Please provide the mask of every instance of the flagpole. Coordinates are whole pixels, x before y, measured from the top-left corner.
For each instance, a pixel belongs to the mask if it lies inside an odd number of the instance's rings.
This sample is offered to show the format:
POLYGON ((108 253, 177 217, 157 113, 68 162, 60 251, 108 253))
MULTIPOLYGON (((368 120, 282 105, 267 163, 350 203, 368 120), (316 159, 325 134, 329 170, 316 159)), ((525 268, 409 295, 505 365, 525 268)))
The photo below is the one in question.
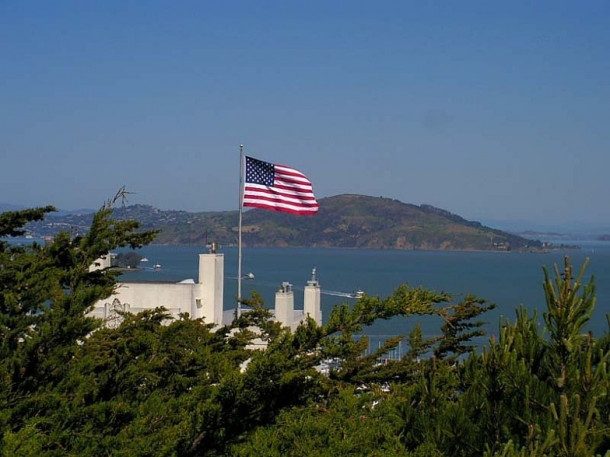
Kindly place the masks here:
POLYGON ((237 306, 236 317, 241 317, 242 281, 242 217, 244 193, 244 165, 243 144, 240 144, 240 175, 239 184, 240 188, 239 193, 239 212, 238 235, 238 272, 237 277, 238 281, 237 300, 237 306))

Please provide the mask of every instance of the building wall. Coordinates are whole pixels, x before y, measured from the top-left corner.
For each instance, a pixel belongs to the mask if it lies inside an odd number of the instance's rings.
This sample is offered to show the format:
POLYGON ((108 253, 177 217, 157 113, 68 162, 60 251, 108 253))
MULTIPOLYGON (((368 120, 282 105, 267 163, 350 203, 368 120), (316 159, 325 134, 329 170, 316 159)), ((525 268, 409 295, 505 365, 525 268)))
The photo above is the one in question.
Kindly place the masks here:
POLYGON ((283 283, 281 288, 276 292, 275 299, 275 308, 274 312, 276 321, 282 323, 283 326, 289 327, 294 331, 309 315, 318 325, 322 325, 321 300, 321 289, 314 272, 314 277, 307 284, 304 290, 304 310, 294 310, 294 295, 291 284, 287 283, 283 283))
POLYGON ((117 289, 113 295, 96 303, 89 315, 107 320, 109 326, 116 326, 121 321, 117 311, 128 311, 134 313, 163 306, 174 318, 178 318, 181 313, 188 313, 191 318, 201 318, 207 323, 222 325, 223 306, 224 254, 210 253, 212 254, 201 254, 199 258, 199 283, 139 282, 125 282, 119 283, 117 289))
POLYGON ((199 276, 198 281, 200 285, 197 298, 201 300, 197 304, 198 317, 205 317, 205 322, 221 325, 223 321, 224 295, 224 254, 214 253, 209 254, 199 254, 199 276))
MULTIPOLYGON (((214 252, 199 255, 199 275, 197 283, 189 282, 174 283, 166 282, 124 282, 119 284, 114 294, 107 298, 96 303, 89 315, 105 320, 108 326, 115 327, 122 321, 118 311, 137 313, 162 306, 175 318, 186 312, 193 319, 202 318, 206 323, 221 325, 230 323, 235 315, 233 311, 224 311, 224 255, 214 252)), ((275 313, 276 320, 294 330, 308 314, 320 325, 322 324, 320 286, 316 278, 314 269, 311 280, 307 282, 304 293, 304 310, 294 310, 294 295, 291 287, 288 283, 284 283, 281 290, 276 294, 275 313)))
POLYGON ((164 283, 121 283, 114 294, 104 300, 98 301, 90 314, 96 317, 111 321, 118 325, 119 318, 116 311, 128 311, 135 314, 148 309, 152 309, 163 306, 175 319, 182 313, 188 313, 193 317, 194 292, 196 284, 164 283))
POLYGON ((89 272, 108 268, 112 267, 111 266, 111 262, 112 256, 111 254, 107 254, 103 256, 102 256, 96 260, 93 264, 89 266, 89 272))

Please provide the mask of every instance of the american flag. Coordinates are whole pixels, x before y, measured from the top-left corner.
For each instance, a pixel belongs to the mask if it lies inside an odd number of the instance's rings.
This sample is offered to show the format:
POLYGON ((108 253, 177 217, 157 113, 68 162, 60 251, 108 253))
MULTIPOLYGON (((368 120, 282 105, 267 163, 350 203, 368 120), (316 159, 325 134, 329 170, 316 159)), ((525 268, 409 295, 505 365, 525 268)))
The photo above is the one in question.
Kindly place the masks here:
POLYGON ((314 194, 312 184, 305 175, 296 169, 281 165, 266 162, 249 157, 245 157, 245 179, 243 207, 255 207, 301 215, 312 215, 318 212, 319 206, 314 194))

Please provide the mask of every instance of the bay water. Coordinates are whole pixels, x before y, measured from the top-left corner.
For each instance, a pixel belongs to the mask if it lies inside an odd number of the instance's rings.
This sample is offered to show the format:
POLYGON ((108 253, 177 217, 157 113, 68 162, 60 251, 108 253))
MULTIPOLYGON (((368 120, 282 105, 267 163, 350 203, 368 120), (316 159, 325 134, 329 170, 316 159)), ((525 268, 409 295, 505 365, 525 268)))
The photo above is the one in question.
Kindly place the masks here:
MULTIPOLYGON (((303 299, 302 291, 315 266, 322 291, 322 310, 325 323, 333 306, 343 302, 354 303, 355 299, 345 296, 360 290, 371 296, 388 297, 401 283, 451 293, 455 303, 469 293, 495 304, 496 308, 480 316, 488 336, 497 334, 500 320, 506 318, 514 321, 516 308, 522 305, 532 312, 537 310, 539 323, 543 325, 542 314, 545 310, 542 267, 546 266, 552 273, 554 263, 562 272, 564 256, 569 256, 576 276, 586 258, 590 260, 583 283, 595 276, 597 295, 596 310, 587 328, 597 336, 609 330, 606 318, 610 296, 610 243, 598 242, 578 242, 581 249, 557 250, 545 253, 499 252, 460 252, 338 249, 326 248, 242 248, 242 274, 253 273, 254 279, 242 280, 242 295, 247 298, 254 289, 261 295, 268 307, 273 308, 275 293, 284 281, 291 283, 295 294, 295 309, 302 309, 303 299)), ((139 250, 140 255, 147 258, 144 269, 125 273, 120 280, 178 281, 190 278, 198 280, 198 254, 208 252, 204 246, 167 246, 151 245, 139 250), (160 264, 160 269, 152 269, 153 264, 160 264)), ((429 317, 409 317, 377 322, 364 331, 373 345, 391 336, 406 335, 418 321, 427 337, 440 334, 440 320, 429 317)), ((237 247, 220 248, 225 257, 225 309, 234 308, 237 294, 237 247)))

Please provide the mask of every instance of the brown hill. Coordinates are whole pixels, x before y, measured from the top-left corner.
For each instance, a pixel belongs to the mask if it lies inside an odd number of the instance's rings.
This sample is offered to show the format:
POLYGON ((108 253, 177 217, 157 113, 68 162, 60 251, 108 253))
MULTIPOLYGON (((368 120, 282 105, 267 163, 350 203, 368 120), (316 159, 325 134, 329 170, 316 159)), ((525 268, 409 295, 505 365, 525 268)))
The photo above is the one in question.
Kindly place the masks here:
MULTIPOLYGON (((459 250, 537 250, 542 248, 542 243, 481 225, 444 210, 428 205, 418 206, 387 198, 348 194, 319 199, 320 211, 316 216, 301 216, 257 209, 248 210, 243 212, 242 235, 244 246, 299 246, 390 249, 459 250)), ((225 246, 237 244, 238 232, 238 211, 193 213, 184 211, 164 211, 145 205, 134 205, 117 209, 115 215, 119 218, 137 219, 145 229, 156 228, 162 230, 155 242, 160 244, 193 245, 215 241, 225 246)), ((70 229, 74 232, 86 231, 91 221, 91 215, 75 214, 66 216, 49 216, 46 221, 32 224, 28 227, 31 233, 42 235, 52 235, 54 231, 70 229)))
POLYGON ((317 215, 301 217, 261 210, 253 210, 245 213, 243 219, 243 240, 245 245, 256 246, 303 246, 392 249, 459 250, 486 250, 537 249, 543 247, 540 242, 527 239, 469 221, 447 211, 428 205, 417 206, 386 198, 347 194, 320 199, 320 210, 317 215))

